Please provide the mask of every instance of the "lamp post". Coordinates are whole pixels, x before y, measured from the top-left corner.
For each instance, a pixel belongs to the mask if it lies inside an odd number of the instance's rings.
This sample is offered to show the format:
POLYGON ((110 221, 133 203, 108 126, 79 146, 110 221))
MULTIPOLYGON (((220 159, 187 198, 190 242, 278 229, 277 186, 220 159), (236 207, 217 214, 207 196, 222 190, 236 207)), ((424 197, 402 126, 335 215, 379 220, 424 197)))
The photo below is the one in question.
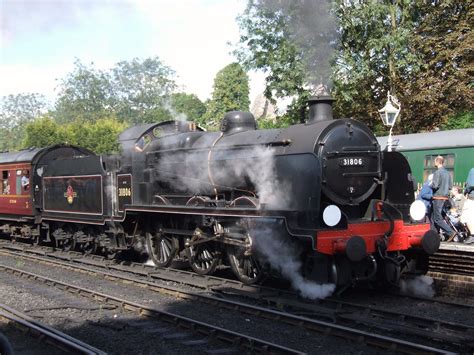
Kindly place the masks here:
POLYGON ((392 150, 392 130, 398 117, 400 112, 401 106, 397 99, 388 92, 387 97, 387 101, 384 107, 378 111, 385 126, 389 126, 390 128, 389 135, 387 141, 387 149, 390 153, 392 150))

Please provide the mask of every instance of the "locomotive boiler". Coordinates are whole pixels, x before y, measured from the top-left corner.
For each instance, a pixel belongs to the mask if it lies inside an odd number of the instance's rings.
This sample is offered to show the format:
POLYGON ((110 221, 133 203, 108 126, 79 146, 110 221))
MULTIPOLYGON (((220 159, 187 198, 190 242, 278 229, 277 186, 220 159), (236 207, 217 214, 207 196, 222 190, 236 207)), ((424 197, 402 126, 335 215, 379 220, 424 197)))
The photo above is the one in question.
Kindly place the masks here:
POLYGON ((439 248, 439 238, 426 223, 417 222, 413 202, 414 183, 407 161, 400 153, 382 151, 373 133, 362 123, 352 119, 332 119, 332 97, 320 96, 309 99, 309 116, 307 122, 282 129, 259 130, 252 113, 236 111, 227 113, 221 123, 220 132, 206 132, 191 122, 171 121, 133 127, 120 134, 122 153, 115 156, 97 156, 84 150, 81 155, 57 157, 42 167, 41 174, 33 163, 31 169, 41 191, 42 204, 34 203, 32 224, 37 226, 43 239, 63 248, 79 248, 87 252, 100 250, 111 256, 143 240, 152 261, 158 267, 168 267, 175 259, 186 259, 194 272, 211 275, 220 265, 229 265, 238 279, 247 284, 258 282, 271 270, 267 250, 281 242, 293 246, 304 278, 320 283, 331 283, 344 287, 362 281, 396 284, 403 272, 427 272, 427 257, 439 248))

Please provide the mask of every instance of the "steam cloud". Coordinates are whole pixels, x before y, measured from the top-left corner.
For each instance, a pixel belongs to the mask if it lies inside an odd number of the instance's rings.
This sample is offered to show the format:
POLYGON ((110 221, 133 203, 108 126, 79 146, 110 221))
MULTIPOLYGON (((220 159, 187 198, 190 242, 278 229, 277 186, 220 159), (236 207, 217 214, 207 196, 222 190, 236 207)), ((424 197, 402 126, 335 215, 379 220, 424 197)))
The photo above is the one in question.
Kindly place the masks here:
POLYGON ((250 165, 248 160, 239 160, 232 164, 232 171, 227 171, 220 169, 217 170, 217 178, 222 181, 227 181, 229 173, 235 176, 240 180, 244 180, 247 176, 255 187, 260 203, 265 204, 270 208, 281 208, 288 205, 288 186, 282 182, 279 182, 276 178, 277 175, 276 170, 274 156, 274 150, 266 147, 256 147, 252 149, 252 159, 250 165))
MULTIPOLYGON (((277 179, 274 155, 274 149, 256 146, 242 152, 231 159, 211 161, 211 176, 218 190, 236 188, 249 190, 249 186, 242 186, 242 182, 250 182, 250 188, 254 188, 255 192, 259 199, 260 204, 264 204, 269 208, 283 208, 288 206, 290 193, 288 184, 277 179)), ((210 183, 207 158, 208 149, 203 152, 168 154, 160 158, 157 167, 157 173, 166 176, 168 181, 175 189, 182 190, 196 194, 213 194, 213 187, 210 183)))
POLYGON ((277 232, 267 228, 265 229, 253 231, 254 240, 254 244, 259 254, 266 261, 286 279, 290 281, 292 286, 295 290, 299 291, 302 296, 313 300, 325 298, 329 296, 335 291, 335 284, 318 284, 312 281, 306 280, 302 275, 302 263, 299 259, 299 252, 296 247, 292 245, 277 232))
POLYGON ((314 86, 322 83, 330 88, 332 85, 330 78, 331 73, 330 62, 333 56, 337 35, 337 22, 335 17, 331 10, 331 2, 327 0, 301 0, 297 1, 291 0, 260 0, 258 6, 268 11, 281 14, 285 17, 285 21, 288 25, 289 29, 288 39, 301 50, 303 56, 303 60, 310 77, 310 83, 314 86))
POLYGON ((418 276, 413 279, 403 280, 400 281, 400 289, 403 294, 432 298, 435 294, 434 285, 434 281, 431 277, 424 275, 418 276))

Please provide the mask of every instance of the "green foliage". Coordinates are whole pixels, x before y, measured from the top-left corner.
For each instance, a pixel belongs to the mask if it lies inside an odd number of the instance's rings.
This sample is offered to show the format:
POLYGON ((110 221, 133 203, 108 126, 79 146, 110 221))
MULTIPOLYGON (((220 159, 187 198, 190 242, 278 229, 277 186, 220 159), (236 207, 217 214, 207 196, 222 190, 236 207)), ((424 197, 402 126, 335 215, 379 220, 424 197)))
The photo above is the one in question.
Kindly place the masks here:
MULTIPOLYGON (((385 103, 387 91, 397 96, 402 105, 400 121, 395 127, 396 133, 407 133, 439 127, 454 127, 469 123, 469 119, 459 113, 471 111, 474 103, 472 53, 474 46, 474 37, 472 33, 474 3, 458 0, 437 1, 383 0, 377 1, 333 0, 332 12, 336 19, 339 37, 335 43, 336 53, 331 57, 330 48, 326 53, 332 65, 333 95, 335 99, 335 117, 352 117, 363 121, 379 133, 386 134, 387 130, 380 122, 377 111, 385 103), (464 117, 461 123, 446 122, 453 116, 464 117)), ((331 38, 331 34, 317 26, 317 22, 308 22, 316 25, 312 38, 307 36, 308 17, 318 17, 320 11, 310 11, 307 17, 304 13, 315 4, 324 5, 325 1, 293 1, 249 0, 244 14, 238 18, 241 33, 240 46, 235 51, 241 63, 248 69, 258 69, 267 73, 265 96, 274 97, 292 96, 296 99, 286 112, 294 122, 298 121, 304 109, 303 95, 308 93, 305 89, 315 76, 313 72, 321 69, 321 58, 315 55, 319 43, 331 38)), ((319 16, 318 21, 325 22, 319 16)))
POLYGON ((34 119, 47 110, 47 104, 46 99, 43 95, 35 93, 23 93, 21 94, 4 96, 0 100, 0 124, 1 128, 14 128, 30 121, 34 119))
POLYGON ((83 123, 79 121, 71 123, 67 128, 71 143, 77 145, 87 148, 98 154, 118 152, 120 147, 119 145, 118 138, 119 134, 126 128, 126 124, 120 122, 116 119, 112 117, 99 119, 95 122, 89 122, 83 123))
POLYGON ((212 98, 209 103, 205 114, 202 121, 206 126, 216 128, 226 112, 237 110, 248 111, 250 103, 249 96, 249 81, 246 73, 240 64, 236 63, 231 63, 217 73, 214 82, 214 89, 212 94, 212 98))
POLYGON ((403 83, 403 91, 405 95, 404 105, 409 119, 407 130, 414 132, 422 128, 429 130, 438 127, 460 127, 454 122, 458 119, 463 120, 468 126, 474 104, 473 78, 474 70, 473 62, 474 54, 474 36, 472 30, 474 14, 474 5, 473 1, 448 0, 440 1, 420 2, 418 9, 419 19, 416 31, 409 44, 412 51, 416 51, 421 58, 423 65, 413 78, 403 83))
POLYGON ((47 103, 44 96, 36 93, 22 93, 24 94, 10 95, 0 98, 0 151, 19 149, 24 136, 23 126, 46 111, 47 107, 47 103))
POLYGON ((115 99, 110 74, 104 71, 98 70, 93 67, 93 63, 89 68, 76 59, 74 70, 61 80, 60 89, 53 116, 57 122, 64 123, 71 122, 75 120, 92 121, 112 113, 115 105, 115 99))
POLYGON ((379 119, 377 111, 385 103, 387 91, 396 96, 403 102, 403 93, 400 86, 403 81, 410 80, 420 65, 420 59, 416 56, 416 52, 410 50, 408 44, 416 19, 416 11, 415 2, 407 0, 392 1, 387 0, 372 2, 349 2, 342 0, 336 0, 334 8, 340 27, 340 41, 336 56, 334 68, 334 95, 337 101, 335 108, 338 115, 352 117, 365 121, 373 129, 378 123, 379 119))
POLYGON ((295 123, 293 117, 285 114, 277 119, 273 120, 274 119, 258 119, 257 124, 259 129, 270 129, 281 128, 285 128, 295 123))
POLYGON ((63 143, 67 143, 67 134, 65 129, 55 122, 51 117, 45 116, 25 125, 25 139, 23 143, 23 148, 36 147, 44 147, 55 144, 63 143))
POLYGON ((87 148, 98 154, 116 152, 119 150, 118 135, 126 128, 125 124, 112 117, 99 119, 94 122, 86 122, 79 120, 67 124, 59 125, 55 121, 49 117, 43 117, 27 124, 25 128, 26 133, 26 137, 23 143, 23 148, 32 147, 45 147, 50 145, 59 143, 76 145, 87 148))
POLYGON ((446 122, 440 127, 442 131, 443 130, 461 129, 466 128, 474 128, 474 111, 469 111, 471 112, 464 112, 456 114, 448 118, 446 122))
POLYGON ((54 116, 58 122, 65 123, 80 120, 87 122, 92 122, 98 119, 114 115, 120 120, 133 124, 158 122, 170 118, 170 113, 166 107, 166 103, 169 99, 171 92, 175 89, 174 76, 174 71, 162 63, 158 57, 141 60, 137 58, 130 61, 123 61, 118 63, 111 69, 107 71, 95 69, 93 65, 87 66, 76 60, 74 70, 61 81, 59 95, 55 109, 54 116))
POLYGON ((142 60, 135 58, 131 61, 123 61, 118 63, 112 70, 111 76, 112 76, 111 84, 114 90, 115 100, 117 103, 117 108, 116 112, 119 119, 132 124, 157 122, 171 118, 170 114, 166 107, 166 103, 169 99, 171 94, 176 87, 174 80, 175 72, 160 61, 158 57, 142 60))
MULTIPOLYGON (((304 86, 307 75, 306 69, 302 59, 302 53, 295 43, 290 40, 291 34, 289 26, 290 16, 286 13, 267 7, 265 3, 250 0, 244 13, 237 19, 241 34, 240 39, 240 46, 233 52, 247 70, 252 69, 261 70, 267 73, 264 96, 275 103, 275 97, 298 96, 305 92, 304 86)), ((299 116, 292 116, 292 121, 299 121, 299 116)))
POLYGON ((241 32, 240 45, 234 52, 246 69, 260 69, 267 73, 265 95, 268 99, 272 99, 272 91, 278 97, 291 96, 301 91, 306 75, 306 71, 301 59, 301 53, 295 44, 290 41, 290 30, 288 26, 289 16, 281 11, 275 11, 258 2, 250 0, 245 11, 237 20, 241 32))
POLYGON ((175 93, 171 95, 171 105, 173 110, 184 115, 187 120, 194 121, 198 123, 203 123, 202 118, 206 111, 206 106, 197 96, 193 94, 181 93, 175 93))

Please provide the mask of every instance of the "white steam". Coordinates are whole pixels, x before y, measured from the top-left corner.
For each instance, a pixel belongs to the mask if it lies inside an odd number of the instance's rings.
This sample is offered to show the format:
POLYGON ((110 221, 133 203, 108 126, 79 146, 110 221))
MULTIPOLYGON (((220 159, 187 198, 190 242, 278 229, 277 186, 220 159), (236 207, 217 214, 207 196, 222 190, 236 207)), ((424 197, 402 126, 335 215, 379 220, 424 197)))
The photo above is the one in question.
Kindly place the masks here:
POLYGON ((321 83, 332 88, 331 71, 331 60, 334 56, 338 33, 338 23, 331 6, 332 2, 327 0, 302 0, 298 1, 290 0, 260 0, 253 3, 256 8, 276 14, 283 19, 288 29, 283 36, 298 48, 300 52, 302 62, 305 66, 310 79, 310 83, 314 86, 321 83))
POLYGON ((272 268, 281 273, 284 278, 290 281, 293 288, 300 292, 301 296, 310 299, 320 299, 328 297, 335 291, 335 284, 319 284, 306 279, 302 275, 302 263, 299 259, 299 253, 295 246, 290 245, 288 241, 280 237, 279 233, 273 231, 269 229, 262 229, 264 230, 253 231, 254 240, 253 241, 258 253, 270 264, 272 268))
POLYGON ((431 277, 424 275, 418 276, 413 279, 401 280, 400 283, 400 287, 401 293, 414 296, 418 296, 432 298, 435 294, 434 285, 434 281, 431 277))
POLYGON ((290 198, 289 184, 278 180, 275 162, 275 153, 272 148, 255 146, 238 151, 233 150, 229 152, 218 151, 219 144, 216 149, 212 151, 210 163, 208 159, 208 149, 193 152, 164 154, 160 159, 157 166, 157 173, 166 178, 173 188, 196 195, 201 194, 214 195, 214 186, 218 192, 234 190, 242 191, 245 196, 253 194, 258 198, 260 205, 265 204, 266 208, 284 208, 289 205, 290 198), (218 156, 226 158, 221 160, 218 156))
POLYGON ((212 169, 213 178, 221 182, 229 181, 231 176, 236 178, 240 181, 244 181, 247 177, 255 188, 255 191, 259 199, 260 204, 264 204, 269 208, 281 208, 288 205, 288 185, 276 179, 277 175, 275 164, 275 153, 273 149, 268 147, 261 147, 257 146, 252 148, 251 154, 248 159, 237 159, 232 161, 232 164, 226 166, 226 169, 222 169, 222 166, 212 169))

